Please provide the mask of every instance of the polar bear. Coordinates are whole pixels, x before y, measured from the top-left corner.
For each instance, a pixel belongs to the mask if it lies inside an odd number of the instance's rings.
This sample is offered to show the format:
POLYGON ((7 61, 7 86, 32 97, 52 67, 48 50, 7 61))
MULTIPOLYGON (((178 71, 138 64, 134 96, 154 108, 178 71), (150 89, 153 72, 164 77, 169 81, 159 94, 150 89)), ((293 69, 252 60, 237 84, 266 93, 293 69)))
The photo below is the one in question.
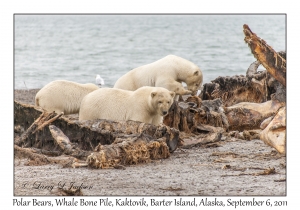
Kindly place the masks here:
POLYGON ((168 56, 149 64, 138 67, 128 72, 117 80, 114 86, 116 88, 127 90, 135 90, 142 86, 146 86, 163 87, 167 89, 176 93, 176 95, 186 95, 190 94, 195 95, 202 84, 203 78, 202 72, 198 66, 191 62, 187 60, 177 56, 173 55, 168 55, 168 56), (186 82, 188 91, 182 86, 182 82, 186 82))
POLYGON ((79 115, 79 120, 107 119, 117 121, 124 121, 131 120, 138 121, 155 125, 159 125, 163 120, 163 116, 167 115, 169 109, 173 102, 174 97, 175 93, 164 88, 158 87, 153 87, 145 86, 133 91, 131 91, 113 88, 102 88, 95 91, 85 96, 82 101, 80 108, 79 115))
POLYGON ((35 97, 35 105, 40 107, 44 109, 49 112, 54 112, 59 113, 63 112, 65 114, 74 114, 79 112, 80 105, 82 100, 84 96, 93 91, 94 91, 100 88, 96 85, 91 83, 83 84, 65 80, 57 80, 49 83, 40 90, 37 93, 35 97))

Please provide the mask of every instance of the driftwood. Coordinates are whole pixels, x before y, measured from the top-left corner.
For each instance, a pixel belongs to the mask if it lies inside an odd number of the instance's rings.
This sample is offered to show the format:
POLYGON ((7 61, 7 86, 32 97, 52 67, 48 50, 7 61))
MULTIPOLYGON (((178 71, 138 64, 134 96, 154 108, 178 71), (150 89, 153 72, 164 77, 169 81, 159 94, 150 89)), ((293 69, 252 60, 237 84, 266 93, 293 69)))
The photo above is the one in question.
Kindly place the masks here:
POLYGON ((54 113, 51 113, 43 112, 38 119, 34 121, 34 122, 15 142, 16 145, 19 145, 23 144, 28 137, 30 135, 35 133, 51 123, 63 115, 63 113, 62 113, 58 115, 53 112, 54 113))
MULTIPOLYGON (((222 103, 220 99, 203 101, 197 96, 192 96, 188 98, 187 97, 186 101, 180 102, 175 101, 171 107, 168 114, 164 119, 164 124, 177 129, 186 133, 200 133, 204 130, 202 124, 227 129, 228 125, 227 119, 224 115, 224 111, 222 107, 222 103)), ((207 129, 204 129, 205 133, 209 133, 207 129)))
POLYGON ((72 167, 73 163, 77 163, 76 158, 68 156, 69 157, 63 157, 56 153, 45 151, 40 149, 32 148, 23 148, 16 145, 14 145, 14 154, 15 158, 25 158, 29 160, 27 164, 28 165, 38 165, 55 164, 59 164, 63 166, 64 167, 72 167))
MULTIPOLYGON (((83 150, 89 151, 93 151, 99 143, 103 145, 112 144, 116 138, 125 138, 137 136, 141 134, 150 135, 153 139, 157 139, 165 137, 166 143, 168 146, 171 153, 176 150, 179 139, 179 131, 164 125, 156 126, 134 121, 118 122, 107 120, 79 121, 76 119, 71 119, 66 116, 62 116, 53 122, 51 124, 61 129, 64 134, 69 138, 72 143, 77 144, 77 147, 83 150)), ((31 105, 22 104, 14 101, 15 110, 14 115, 15 126, 23 126, 22 129, 27 130, 30 126, 43 112, 43 110, 31 105)), ((33 133, 27 137, 25 142, 21 142, 23 146, 39 148, 46 150, 60 150, 57 144, 54 145, 53 137, 48 129, 42 128, 44 129, 39 130, 33 134, 33 133)))
POLYGON ((210 126, 208 125, 198 125, 197 127, 197 131, 198 132, 189 134, 182 132, 180 136, 183 140, 181 147, 187 149, 196 146, 200 146, 204 145, 209 146, 207 145, 213 144, 220 141, 224 132, 225 132, 223 128, 210 126))
POLYGON ((193 133, 199 135, 204 133, 207 134, 205 138, 209 139, 212 138, 211 133, 215 132, 212 128, 208 129, 208 125, 215 128, 221 128, 224 130, 218 130, 221 134, 225 131, 239 131, 260 129, 261 123, 266 119, 276 114, 279 108, 285 106, 285 102, 280 102, 276 100, 272 100, 262 103, 257 103, 243 102, 227 107, 223 106, 221 99, 207 100, 202 100, 196 96, 186 98, 186 101, 180 102, 175 102, 170 109, 169 114, 164 119, 164 123, 169 126, 178 129, 183 132, 188 133, 193 133), (194 103, 190 101, 201 101, 201 103, 194 103))
POLYGON ((262 39, 252 32, 248 25, 244 24, 243 27, 243 31, 245 35, 245 41, 251 49, 252 53, 256 59, 260 62, 273 77, 283 85, 286 86, 286 59, 284 58, 278 53, 262 39))
POLYGON ((110 145, 98 145, 95 150, 91 155, 87 157, 87 162, 91 167, 98 168, 108 168, 115 167, 119 165, 129 165, 148 162, 151 160, 169 158, 170 154, 168 147, 165 142, 164 138, 154 140, 147 135, 141 134, 140 136, 126 139, 116 139, 114 143, 110 145))
POLYGON ((234 137, 240 139, 247 140, 260 139, 260 134, 261 130, 259 129, 255 129, 257 130, 245 130, 241 132, 237 131, 232 131, 228 133, 228 136, 234 137))
MULTIPOLYGON (((224 106, 227 107, 243 102, 261 103, 265 102, 269 100, 277 100, 281 102, 285 102, 286 98, 286 88, 280 83, 276 80, 266 71, 257 71, 258 66, 260 65, 260 61, 256 61, 250 65, 247 71, 246 76, 242 75, 237 75, 230 77, 219 77, 209 83, 203 84, 203 89, 199 97, 203 100, 213 100, 219 98, 221 99, 224 106)), ((285 56, 285 52, 280 52, 283 58, 285 56)))
POLYGON ((243 75, 237 75, 232 77, 226 76, 228 77, 219 77, 209 83, 204 84, 203 89, 199 97, 203 100, 212 100, 220 98, 225 106, 231 106, 241 102, 253 102, 257 103, 266 102, 268 95, 266 91, 266 76, 259 80, 247 77, 243 75))
POLYGON ((190 148, 194 146, 198 146, 209 143, 213 143, 221 140, 223 134, 228 127, 228 122, 222 107, 222 103, 220 99, 203 101, 197 96, 192 96, 180 102, 175 101, 171 107, 168 114, 164 119, 164 124, 177 129, 181 131, 180 136, 182 140, 181 147, 186 148, 190 148))
POLYGON ((273 119, 279 109, 286 106, 286 53, 282 51, 277 53, 263 40, 253 33, 247 25, 244 25, 245 40, 257 60, 250 65, 245 75, 238 75, 230 77, 218 77, 210 83, 204 84, 201 93, 198 98, 196 96, 190 97, 185 101, 174 103, 170 110, 169 115, 165 117, 164 122, 165 124, 187 133, 193 133, 199 135, 204 131, 198 128, 204 125, 208 125, 218 128, 222 128, 227 131, 236 131, 241 138, 246 139, 250 139, 260 137, 267 143, 275 148, 282 153, 282 147, 283 143, 277 146, 273 145, 284 139, 286 134, 277 132, 285 132, 284 125, 285 116, 280 118, 281 122, 278 124, 279 118, 276 122, 280 129, 270 129, 273 119), (280 140, 272 141, 270 136, 275 135, 275 132, 280 140), (262 71, 258 71, 258 67, 262 64, 267 70, 262 71), (264 130, 260 136, 258 132, 263 128, 264 130), (256 131, 252 136, 249 131, 256 131), (242 132, 242 135, 238 133, 242 132))
MULTIPOLYGON (((192 126, 193 121, 188 121, 190 127, 186 135, 179 136, 179 130, 163 125, 157 126, 133 121, 121 122, 116 122, 107 120, 79 121, 75 118, 48 113, 36 107, 15 102, 15 128, 17 128, 16 134, 21 131, 26 134, 26 139, 24 134, 15 141, 16 147, 15 149, 16 153, 26 155, 29 159, 42 158, 39 154, 30 155, 30 153, 40 151, 57 157, 63 155, 72 157, 67 163, 63 162, 64 167, 79 167, 90 166, 96 168, 120 168, 124 165, 141 163, 156 159, 167 158, 174 152, 182 139, 186 139, 181 142, 182 148, 189 148, 195 146, 213 142, 220 141, 224 129, 211 126, 208 124, 215 124, 216 122, 222 125, 222 115, 216 111, 220 110, 220 101, 202 101, 197 97, 192 97, 188 99, 189 106, 201 109, 205 109, 207 113, 200 118, 194 120, 198 124, 192 126), (51 122, 52 125, 39 127, 40 124, 47 125, 43 122, 51 122), (39 128, 35 132, 31 132, 33 127, 39 128), (198 133, 197 137, 191 134, 192 131, 198 133), (202 125, 200 122, 207 122, 208 125, 202 125), (31 147, 31 149, 18 147, 31 147), (55 120, 49 120, 50 118, 55 120)), ((42 162, 54 162, 50 159, 45 157, 42 162)), ((174 108, 178 107, 175 103, 174 108)))
POLYGON ((73 159, 72 167, 79 167, 90 166, 96 168, 115 168, 121 165, 129 165, 146 162, 157 159, 168 158, 170 155, 169 149, 166 143, 165 137, 163 138, 154 140, 149 136, 142 133, 141 135, 130 138, 116 138, 112 144, 108 145, 103 145, 99 144, 94 151, 83 151, 71 143, 69 139, 60 129, 53 125, 50 125, 49 128, 52 135, 56 142, 59 146, 64 152, 62 153, 75 157, 82 156, 86 157, 86 162, 79 163, 77 159, 73 159))
POLYGON ((73 147, 69 139, 60 129, 53 125, 50 125, 49 128, 50 131, 52 136, 56 142, 63 151, 63 153, 67 154, 72 154, 74 152, 73 147))
POLYGON ((32 160, 39 160, 38 163, 53 163, 52 157, 44 157, 45 153, 56 156, 65 155, 72 157, 66 164, 64 161, 64 166, 75 167, 80 167, 89 166, 97 168, 107 168, 111 167, 118 168, 122 167, 122 165, 135 164, 149 161, 153 159, 168 158, 171 152, 175 151, 179 142, 179 131, 164 125, 156 126, 135 121, 117 122, 106 120, 80 121, 68 117, 45 112, 37 107, 23 104, 15 102, 15 128, 17 128, 16 135, 21 131, 25 131, 20 136, 16 136, 15 141, 15 155, 27 157, 32 160), (39 151, 43 151, 43 155, 39 154, 39 151), (31 147, 30 149, 21 147, 31 147))
POLYGON ((238 75, 230 77, 219 77, 209 83, 204 84, 200 97, 203 100, 212 100, 218 98, 222 99, 224 106, 231 106, 241 102, 246 102, 261 103, 273 99, 277 100, 281 102, 285 102, 286 98, 286 52, 283 51, 277 52, 268 45, 264 40, 260 38, 254 33, 250 29, 247 25, 244 25, 245 42, 247 43, 257 61, 253 62, 249 67, 246 73, 246 76, 242 75, 238 75), (263 71, 256 71, 261 64, 267 69, 263 71))
POLYGON ((261 127, 262 122, 266 119, 273 116, 277 113, 278 109, 286 105, 285 104, 284 102, 280 102, 276 100, 272 100, 262 103, 258 103, 242 102, 235 105, 229 107, 225 107, 225 113, 227 117, 229 125, 229 130, 236 130, 241 131, 245 130, 260 129, 261 127))
POLYGON ((264 141, 267 144, 275 148, 279 153, 284 154, 286 153, 286 107, 283 107, 279 109, 277 114, 276 115, 268 125, 260 134, 260 139, 264 141))
MULTIPOLYGON (((50 125, 49 128, 51 134, 56 143, 60 148, 63 154, 69 155, 72 156, 76 158, 85 158, 91 154, 93 152, 89 151, 81 150, 76 144, 72 144, 68 137, 63 133, 60 129, 53 125, 50 125)), ((75 161, 73 167, 77 167, 81 164, 77 162, 79 161, 75 161)), ((82 166, 86 166, 84 163, 82 166)))

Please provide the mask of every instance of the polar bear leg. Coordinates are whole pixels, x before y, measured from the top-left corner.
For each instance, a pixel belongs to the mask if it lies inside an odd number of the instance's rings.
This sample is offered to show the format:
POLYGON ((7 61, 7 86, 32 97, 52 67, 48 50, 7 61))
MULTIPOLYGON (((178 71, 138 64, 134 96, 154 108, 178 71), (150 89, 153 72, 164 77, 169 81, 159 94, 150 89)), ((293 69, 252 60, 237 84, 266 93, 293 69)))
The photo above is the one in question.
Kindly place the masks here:
POLYGON ((187 95, 192 94, 192 91, 186 90, 181 84, 181 87, 177 87, 175 91, 176 94, 179 95, 187 95))
POLYGON ((165 81, 165 80, 163 81, 158 81, 156 84, 157 87, 163 87, 167 89, 176 93, 176 95, 188 95, 192 93, 192 91, 187 90, 183 87, 181 83, 174 80, 169 81, 165 81))
POLYGON ((152 120, 152 124, 157 126, 162 123, 163 123, 163 117, 159 115, 155 115, 157 116, 154 116, 152 120))

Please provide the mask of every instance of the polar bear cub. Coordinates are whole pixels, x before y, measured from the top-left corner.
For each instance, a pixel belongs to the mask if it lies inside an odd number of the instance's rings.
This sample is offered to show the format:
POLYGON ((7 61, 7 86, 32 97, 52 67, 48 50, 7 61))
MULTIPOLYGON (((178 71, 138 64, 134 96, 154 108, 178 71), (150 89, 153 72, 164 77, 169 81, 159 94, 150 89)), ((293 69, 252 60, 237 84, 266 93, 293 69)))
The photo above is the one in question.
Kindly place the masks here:
POLYGON ((49 83, 40 90, 37 93, 35 97, 35 105, 40 107, 44 109, 49 112, 54 112, 59 113, 64 112, 64 114, 71 114, 78 113, 82 99, 89 93, 100 88, 96 85, 91 83, 83 84, 65 80, 57 80, 49 83))
POLYGON ((79 120, 108 119, 108 120, 121 121, 133 120, 151 124, 158 125, 163 122, 163 117, 167 114, 169 109, 172 104, 175 93, 168 90, 164 88, 158 87, 152 87, 146 86, 138 89, 134 91, 129 91, 120 89, 112 88, 102 88, 90 93, 83 98, 80 108, 79 115, 79 120))
POLYGON ((128 72, 117 80, 114 86, 116 88, 127 90, 135 90, 143 86, 163 87, 167 89, 176 93, 176 95, 185 95, 190 94, 195 95, 202 84, 203 78, 202 72, 198 66, 191 62, 183 58, 173 55, 168 55, 168 56, 149 64, 138 67, 128 72), (188 91, 182 86, 182 82, 186 82, 188 91))

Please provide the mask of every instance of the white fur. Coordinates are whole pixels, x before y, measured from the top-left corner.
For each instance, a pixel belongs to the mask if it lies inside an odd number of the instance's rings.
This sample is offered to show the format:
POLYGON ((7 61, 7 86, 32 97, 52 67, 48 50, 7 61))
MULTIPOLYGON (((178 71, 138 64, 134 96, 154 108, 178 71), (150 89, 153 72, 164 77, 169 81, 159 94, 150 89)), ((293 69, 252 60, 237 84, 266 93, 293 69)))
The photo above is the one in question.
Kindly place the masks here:
POLYGON ((169 55, 161 59, 152 63, 138 67, 128 72, 117 80, 114 86, 116 88, 127 90, 135 90, 143 86, 163 87, 169 90, 174 92, 178 95, 196 94, 198 90, 202 84, 203 78, 202 72, 198 66, 191 62, 187 60, 177 56, 173 55, 169 55), (181 82, 186 82, 188 90, 184 89, 181 82))
POLYGON ((95 84, 89 83, 85 84, 81 84, 74 82, 63 80, 58 80, 51 82, 38 91, 35 98, 35 105, 41 107, 49 112, 54 112, 59 113, 64 112, 64 114, 73 114, 79 112, 80 105, 82 100, 84 96, 93 91, 99 89, 95 84))
POLYGON ((175 93, 168 90, 164 88, 158 87, 146 87, 148 86, 137 89, 136 91, 130 91, 112 88, 101 88, 85 96, 81 104, 79 114, 79 120, 107 119, 117 121, 124 121, 131 120, 158 125, 162 123, 163 117, 168 111, 173 102, 173 100, 175 93))

